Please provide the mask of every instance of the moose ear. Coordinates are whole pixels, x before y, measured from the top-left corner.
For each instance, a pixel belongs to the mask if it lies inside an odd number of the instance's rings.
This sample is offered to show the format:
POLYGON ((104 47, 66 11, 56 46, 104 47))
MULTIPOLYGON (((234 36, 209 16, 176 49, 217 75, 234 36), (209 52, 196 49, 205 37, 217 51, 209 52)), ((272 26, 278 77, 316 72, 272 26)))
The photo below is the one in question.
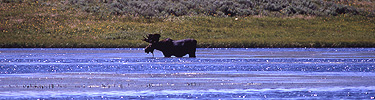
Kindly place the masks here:
POLYGON ((152 44, 152 42, 158 42, 160 37, 162 36, 159 34, 149 34, 148 38, 152 44))
POLYGON ((159 34, 154 34, 154 37, 158 39, 162 36, 159 34))

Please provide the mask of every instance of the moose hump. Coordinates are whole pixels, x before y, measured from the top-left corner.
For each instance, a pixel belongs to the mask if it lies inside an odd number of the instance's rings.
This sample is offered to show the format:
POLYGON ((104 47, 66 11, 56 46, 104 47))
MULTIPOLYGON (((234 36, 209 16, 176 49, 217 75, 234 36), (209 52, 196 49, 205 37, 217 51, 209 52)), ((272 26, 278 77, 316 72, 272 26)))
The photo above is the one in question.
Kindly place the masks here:
POLYGON ((159 40, 161 36, 160 34, 149 34, 145 37, 144 37, 143 41, 150 43, 145 49, 145 52, 148 53, 150 52, 153 53, 154 49, 161 51, 165 57, 172 57, 170 56, 182 57, 188 54, 189 54, 189 57, 196 57, 195 52, 196 52, 197 42, 196 40, 192 39, 174 40, 173 40, 169 38, 159 41, 159 40))

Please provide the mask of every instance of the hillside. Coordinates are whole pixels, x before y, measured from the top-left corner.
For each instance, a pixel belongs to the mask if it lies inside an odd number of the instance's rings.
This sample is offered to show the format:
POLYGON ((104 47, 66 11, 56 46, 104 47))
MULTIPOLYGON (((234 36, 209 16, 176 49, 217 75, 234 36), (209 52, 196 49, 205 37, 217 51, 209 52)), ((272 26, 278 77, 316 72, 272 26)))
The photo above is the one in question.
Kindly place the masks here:
POLYGON ((374 19, 375 11, 375 1, 369 0, 356 0, 349 2, 340 2, 340 0, 331 1, 327 0, 2 0, 0 5, 0 47, 145 47, 148 43, 141 41, 142 36, 151 33, 160 33, 164 39, 168 37, 174 39, 193 38, 197 40, 199 47, 375 47, 375 23, 374 19))

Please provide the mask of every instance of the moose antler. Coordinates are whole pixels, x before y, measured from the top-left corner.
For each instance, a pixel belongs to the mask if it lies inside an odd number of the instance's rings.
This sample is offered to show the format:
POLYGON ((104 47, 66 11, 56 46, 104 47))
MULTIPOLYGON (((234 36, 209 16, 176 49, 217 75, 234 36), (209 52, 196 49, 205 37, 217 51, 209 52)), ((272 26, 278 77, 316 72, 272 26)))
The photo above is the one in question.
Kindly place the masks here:
POLYGON ((143 38, 144 38, 143 41, 150 43, 158 42, 160 37, 161 37, 160 34, 149 34, 145 37, 144 35, 143 38))
POLYGON ((148 42, 148 37, 147 39, 144 35, 143 37, 144 39, 142 40, 148 42))
POLYGON ((152 39, 151 41, 152 37, 152 34, 148 34, 148 35, 145 36, 147 37, 143 36, 144 39, 142 40, 146 42, 152 43, 152 39))

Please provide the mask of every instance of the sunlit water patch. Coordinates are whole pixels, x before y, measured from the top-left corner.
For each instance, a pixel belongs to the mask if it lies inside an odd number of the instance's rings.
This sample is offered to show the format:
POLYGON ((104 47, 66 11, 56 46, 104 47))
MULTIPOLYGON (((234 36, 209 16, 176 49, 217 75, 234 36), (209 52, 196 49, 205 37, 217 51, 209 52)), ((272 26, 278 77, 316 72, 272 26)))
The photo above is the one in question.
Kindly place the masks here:
POLYGON ((192 71, 283 71, 330 72, 371 72, 375 70, 374 49, 354 49, 350 48, 336 49, 265 49, 198 49, 197 54, 198 58, 164 58, 160 52, 157 52, 155 57, 145 54, 142 49, 136 49, 134 49, 1 49, 0 58, 1 68, 0 73, 6 74, 13 73, 37 73, 60 72, 113 72, 113 71, 121 73, 136 72, 169 72, 192 71))
MULTIPOLYGON (((155 50, 155 56, 144 53, 144 48, 0 48, 0 81, 12 78, 20 78, 26 83, 18 84, 9 84, 3 81, 0 88, 0 99, 33 99, 37 98, 52 99, 128 99, 183 98, 192 99, 251 98, 264 99, 262 98, 313 99, 370 99, 374 98, 374 87, 369 83, 365 85, 353 85, 348 82, 339 78, 328 81, 323 78, 318 78, 313 80, 309 78, 305 79, 318 84, 323 84, 333 82, 343 82, 347 85, 339 86, 335 86, 325 90, 322 88, 328 88, 301 81, 297 78, 294 80, 286 80, 285 77, 273 76, 267 80, 260 76, 243 79, 237 74, 254 75, 273 75, 274 72, 278 75, 288 75, 292 73, 309 77, 312 76, 333 76, 331 75, 354 77, 353 79, 366 80, 360 77, 372 77, 375 70, 375 48, 266 48, 197 48, 197 58, 188 58, 187 56, 182 58, 164 58, 161 52, 155 50), (237 81, 240 83, 216 83, 219 84, 230 85, 225 87, 233 89, 217 89, 209 88, 185 89, 180 87, 177 89, 170 89, 112 90, 94 91, 90 90, 68 91, 40 90, 33 88, 23 88, 38 83, 42 86, 50 86, 56 83, 41 83, 38 80, 33 81, 28 79, 35 77, 39 74, 47 74, 39 79, 49 78, 50 74, 59 74, 61 73, 111 73, 116 75, 129 74, 133 75, 144 74, 161 74, 169 75, 177 73, 220 74, 226 74, 225 79, 233 81, 237 81), (286 83, 293 83, 293 86, 288 88, 281 88, 277 87, 271 88, 264 86, 258 88, 248 87, 230 87, 234 85, 266 83, 272 83, 272 80, 284 80, 277 82, 286 83), (305 88, 295 87, 297 83, 309 86, 305 88), (16 91, 15 86, 24 91, 16 91), (42 95, 38 93, 42 91, 42 95), (317 90, 316 88, 324 90, 317 90)), ((208 83, 222 79, 216 77, 200 76, 198 83, 205 79, 214 79, 209 81, 203 81, 208 83)), ((154 80, 147 78, 137 78, 133 81, 143 80, 152 82, 154 80)), ((165 76, 157 79, 173 79, 172 76, 165 76)), ((81 87, 89 83, 82 83, 71 87, 81 87)), ((197 83, 181 83, 182 86, 195 84, 197 83)), ((98 79, 99 84, 110 84, 98 79)), ((76 77, 85 77, 91 75, 76 75, 76 77)), ((67 79, 68 75, 63 75, 62 80, 67 79)), ((104 79, 115 80, 111 77, 104 77, 104 79)), ((143 83, 147 85, 140 86, 155 85, 152 83, 143 83)), ((189 80, 184 77, 180 80, 189 80)), ((163 81, 159 84, 168 84, 163 81)), ((52 79, 58 76, 52 75, 52 79)), ((296 78, 294 76, 286 78, 296 78)), ((125 80, 122 84, 127 84, 125 80)))
POLYGON ((336 88, 312 89, 304 89, 306 88, 298 89, 252 89, 240 90, 236 89, 216 90, 173 90, 151 91, 119 91, 99 92, 95 91, 89 92, 62 92, 54 91, 32 92, 28 91, 12 93, 11 91, 8 96, 0 92, 0 93, 4 95, 0 99, 7 99, 11 98, 18 99, 26 99, 24 98, 33 99, 179 99, 183 98, 188 99, 374 99, 375 92, 374 87, 366 88, 344 88, 334 87, 336 88))

